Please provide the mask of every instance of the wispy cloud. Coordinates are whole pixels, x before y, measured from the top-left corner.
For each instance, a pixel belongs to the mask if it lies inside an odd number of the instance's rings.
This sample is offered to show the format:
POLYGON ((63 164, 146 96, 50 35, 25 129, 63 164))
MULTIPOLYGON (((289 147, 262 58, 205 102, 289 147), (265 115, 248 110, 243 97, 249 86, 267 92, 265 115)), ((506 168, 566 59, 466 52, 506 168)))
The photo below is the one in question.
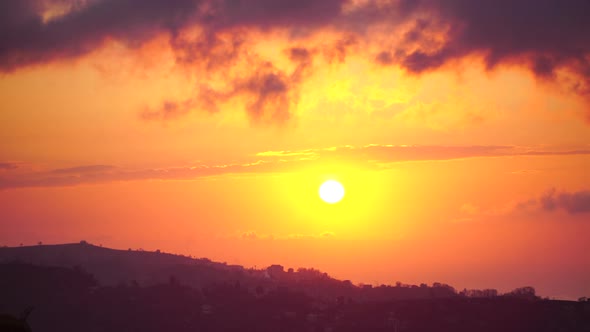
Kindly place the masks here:
POLYGON ((290 151, 270 151, 260 152, 256 154, 256 156, 265 157, 316 157, 319 155, 317 151, 318 150, 308 149, 310 150, 290 151))
POLYGON ((140 113, 140 117, 145 120, 168 120, 176 118, 188 113, 195 106, 193 99, 189 99, 182 102, 168 101, 164 101, 160 107, 156 109, 152 109, 146 108, 140 113))
POLYGON ((317 239, 327 239, 335 237, 335 233, 328 231, 317 233, 301 234, 303 233, 277 234, 273 234, 261 233, 251 230, 249 231, 240 231, 229 234, 223 237, 234 239, 249 240, 294 240, 317 239))
POLYGON ((256 156, 286 160, 318 160, 341 159, 376 164, 382 164, 409 161, 445 160, 465 158, 482 157, 561 155, 583 155, 590 154, 590 150, 583 149, 571 150, 540 150, 528 147, 510 146, 463 146, 411 145, 393 145, 372 144, 363 146, 343 146, 318 149, 296 150, 267 151, 256 154, 256 156))
MULTIPOLYGON (((229 174, 286 172, 295 171, 305 166, 334 161, 344 162, 376 169, 386 169, 391 164, 402 162, 448 160, 463 158, 550 155, 561 156, 590 154, 590 150, 536 150, 524 147, 506 146, 439 146, 368 145, 359 147, 347 146, 287 151, 264 151, 245 159, 242 163, 159 168, 128 168, 109 165, 85 165, 68 168, 41 170, 22 170, 6 167, 0 176, 0 189, 32 187, 54 187, 107 182, 158 179, 162 180, 191 179, 229 174)), ((567 198, 559 198, 560 201, 567 198)))
POLYGON ((10 170, 15 169, 19 166, 18 165, 17 163, 5 162, 0 162, 0 170, 10 170))
POLYGON ((88 165, 84 166, 81 166, 69 168, 55 169, 51 171, 51 173, 58 174, 80 174, 97 173, 101 173, 110 171, 116 168, 115 166, 109 165, 88 165))
POLYGON ((96 165, 73 167, 73 168, 42 171, 35 171, 24 173, 7 174, 0 177, 0 189, 31 187, 54 187, 69 186, 83 184, 100 183, 118 181, 151 180, 150 179, 172 180, 177 179, 190 179, 230 173, 237 173, 254 172, 256 168, 263 172, 266 169, 263 161, 250 163, 208 166, 204 165, 189 167, 178 167, 143 169, 133 169, 111 166, 96 165))

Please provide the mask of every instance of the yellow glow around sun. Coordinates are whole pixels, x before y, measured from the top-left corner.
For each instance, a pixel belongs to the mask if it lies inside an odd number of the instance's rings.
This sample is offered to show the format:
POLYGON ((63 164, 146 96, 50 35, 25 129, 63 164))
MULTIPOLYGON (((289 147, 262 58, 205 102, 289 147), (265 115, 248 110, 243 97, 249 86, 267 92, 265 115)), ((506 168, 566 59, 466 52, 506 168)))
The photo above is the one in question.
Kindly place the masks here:
POLYGON ((321 199, 327 203, 332 204, 339 202, 344 196, 345 192, 344 188, 340 182, 333 180, 328 180, 321 185, 319 189, 319 195, 321 199))

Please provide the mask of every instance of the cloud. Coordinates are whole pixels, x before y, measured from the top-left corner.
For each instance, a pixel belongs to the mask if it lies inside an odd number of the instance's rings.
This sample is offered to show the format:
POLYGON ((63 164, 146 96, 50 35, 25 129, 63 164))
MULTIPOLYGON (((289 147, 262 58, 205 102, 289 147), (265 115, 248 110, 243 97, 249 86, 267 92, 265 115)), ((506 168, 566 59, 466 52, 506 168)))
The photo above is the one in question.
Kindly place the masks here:
POLYGON ((291 91, 290 86, 291 85, 290 78, 282 72, 275 69, 271 63, 266 63, 258 68, 246 79, 237 81, 234 85, 232 94, 238 94, 242 93, 253 97, 247 106, 248 113, 255 120, 260 120, 266 116, 281 122, 289 118, 290 102, 291 99, 289 95, 291 91))
POLYGON ((364 146, 344 146, 319 149, 312 149, 289 151, 270 151, 260 152, 255 156, 273 158, 280 160, 344 160, 375 164, 383 164, 410 161, 449 160, 462 158, 485 157, 518 156, 555 155, 585 155, 590 154, 590 150, 581 149, 577 150, 535 150, 527 147, 509 146, 458 146, 416 145, 393 145, 372 144, 364 146))
POLYGON ((235 97, 243 97, 247 100, 245 108, 253 121, 286 121, 290 116, 292 106, 297 102, 297 89, 311 62, 311 54, 304 48, 293 49, 290 58, 299 64, 292 74, 275 67, 271 62, 260 59, 257 55, 243 52, 245 43, 243 28, 267 29, 286 26, 318 26, 325 18, 339 12, 340 1, 278 1, 148 0, 126 0, 58 1, 66 9, 63 14, 48 20, 44 20, 44 14, 60 6, 54 1, 28 0, 8 0, 0 3, 0 12, 4 13, 0 25, 0 71, 8 72, 27 66, 77 58, 103 46, 110 41, 115 41, 136 49, 159 35, 169 36, 169 44, 176 55, 177 62, 205 78, 195 95, 180 101, 166 100, 158 107, 146 108, 139 113, 141 119, 166 121, 178 118, 194 109, 217 111, 219 103, 235 97), (208 74, 218 72, 228 84, 224 89, 213 88, 207 79, 208 74), (232 68, 237 58, 250 62, 249 73, 245 76, 234 73, 232 68), (195 35, 185 32, 195 27, 199 27, 201 32, 195 35))
POLYGON ((314 233, 304 234, 300 233, 280 234, 265 234, 250 230, 251 231, 236 232, 226 235, 227 238, 236 238, 244 240, 305 240, 324 239, 328 239, 333 238, 336 236, 334 232, 327 231, 320 233, 314 233))
MULTIPOLYGON (((212 88, 206 85, 202 86, 199 93, 199 98, 202 107, 213 113, 219 109, 218 104, 233 98, 242 97, 246 99, 245 108, 251 120, 255 122, 286 122, 290 117, 293 106, 298 102, 299 96, 298 92, 301 82, 310 74, 313 60, 312 52, 305 48, 298 47, 287 50, 288 57, 296 65, 292 72, 288 73, 275 67, 272 62, 250 59, 253 63, 248 74, 243 77, 230 78, 225 91, 212 88)), ((231 77, 231 73, 226 76, 231 77)))
POLYGON ((87 165, 85 166, 81 166, 69 168, 57 169, 51 171, 51 173, 58 174, 82 174, 97 173, 109 171, 115 169, 115 166, 109 165, 87 165))
POLYGON ((182 102, 166 101, 163 102, 160 108, 156 109, 152 109, 146 108, 140 113, 140 117, 145 120, 167 120, 177 118, 183 115, 188 113, 194 105, 194 101, 191 99, 182 102))
POLYGON ((327 45, 322 48, 322 52, 324 56, 328 63, 344 63, 349 52, 359 44, 358 38, 353 34, 348 34, 341 37, 337 40, 331 45, 327 45))
MULTIPOLYGON (((430 161, 480 157, 504 157, 540 155, 589 155, 590 150, 553 151, 549 150, 538 151, 525 147, 503 146, 410 146, 388 145, 368 145, 359 147, 347 146, 289 151, 266 151, 258 153, 241 163, 212 165, 198 165, 187 167, 147 168, 126 168, 109 165, 87 165, 49 170, 41 170, 37 167, 29 170, 5 169, 0 176, 0 189, 8 189, 34 187, 58 187, 107 182, 149 180, 175 180, 192 179, 230 174, 246 174, 292 172, 308 166, 327 161, 345 162, 377 170, 386 169, 395 163, 413 161, 430 161)), ((573 212, 576 206, 577 198, 551 198, 563 203, 567 201, 573 212)))
POLYGON ((573 92, 590 100, 590 22, 587 18, 590 2, 583 0, 560 1, 556 0, 480 0, 376 0, 358 1, 336 0, 32 0, 0 0, 0 72, 10 72, 24 67, 77 58, 88 54, 113 41, 135 50, 158 36, 166 36, 179 64, 186 65, 203 77, 219 71, 230 83, 226 90, 219 90, 206 83, 189 100, 190 107, 183 101, 165 101, 161 107, 143 112, 142 118, 164 120, 176 118, 193 109, 217 110, 217 103, 239 95, 250 99, 246 108, 252 120, 284 121, 290 117, 292 105, 296 104, 299 85, 309 73, 312 56, 310 45, 287 49, 288 57, 300 65, 293 73, 278 69, 276 65, 262 59, 250 45, 253 31, 262 35, 274 31, 287 31, 292 43, 311 40, 305 38, 329 30, 337 36, 335 41, 313 46, 331 63, 343 63, 351 47, 381 65, 396 65, 416 74, 434 70, 465 57, 476 56, 481 57, 490 71, 502 64, 524 66, 541 79, 555 82, 573 92), (244 77, 231 74, 231 67, 245 59, 253 62, 250 74, 244 77), (376 54, 369 54, 373 46, 381 48, 376 54))
POLYGON ((18 164, 17 163, 5 162, 0 162, 0 170, 12 170, 17 168, 18 166, 18 164))
MULTIPOLYGON (((20 67, 82 56, 102 46, 109 40, 116 40, 130 47, 137 47, 163 33, 170 36, 170 46, 183 52, 185 61, 202 58, 215 62, 220 54, 215 52, 220 43, 219 34, 230 31, 246 28, 265 30, 277 28, 303 28, 311 30, 330 24, 339 14, 344 0, 327 0, 318 2, 313 0, 238 0, 234 1, 216 0, 63 0, 4 0, 0 5, 0 70, 8 72, 20 67), (198 40, 186 40, 182 38, 183 29, 199 27, 205 31, 198 40), (61 14, 48 19, 48 14, 61 8, 61 14)), ((240 40, 233 40, 234 52, 241 45, 240 40)))
MULTIPOLYGON (((401 64, 409 70, 418 72, 438 67, 450 59, 459 58, 472 53, 482 53, 489 67, 518 58, 526 58, 532 70, 540 76, 549 76, 560 66, 576 64, 588 70, 590 27, 586 14, 590 9, 590 4, 584 0, 561 1, 553 0, 522 0, 516 1, 420 0, 362 1, 328 0, 322 1, 304 0, 94 0, 5 0, 0 3, 0 68, 5 71, 32 64, 83 55, 101 46, 108 39, 118 40, 133 48, 162 33, 170 34, 172 47, 191 49, 193 55, 209 55, 219 42, 217 34, 238 29, 257 29, 263 31, 275 29, 290 29, 304 35, 328 27, 343 33, 343 41, 335 47, 342 52, 351 41, 358 37, 371 38, 362 34, 369 26, 386 24, 395 27, 409 22, 413 25, 392 48, 396 49, 401 64), (196 26, 203 28, 205 32, 197 43, 183 43, 180 37, 183 29, 196 26), (61 14, 46 20, 47 14, 61 7, 61 14), (442 43, 436 34, 441 34, 446 37, 442 43)), ((236 47, 242 43, 234 39, 233 43, 236 47)))
POLYGON ((280 164, 274 164, 271 171, 265 161, 256 161, 251 163, 220 165, 201 165, 189 167, 177 167, 142 169, 133 169, 103 165, 88 165, 69 168, 41 171, 18 172, 8 173, 0 177, 0 189, 36 187, 56 187, 73 186, 83 184, 103 183, 121 181, 156 180, 190 179, 227 174, 277 171, 281 169, 280 164))
POLYGON ((330 63, 343 63, 351 49, 381 65, 399 66, 414 74, 432 71, 470 56, 480 56, 490 71, 500 65, 516 65, 526 67, 540 79, 556 83, 561 88, 590 100, 590 22, 587 18, 590 2, 583 0, 524 0, 514 1, 480 0, 373 0, 359 1, 337 0, 19 0, 0 0, 0 72, 10 72, 24 67, 74 59, 88 54, 113 41, 135 50, 157 37, 166 36, 179 64, 206 78, 213 72, 223 71, 229 84, 221 90, 206 80, 193 95, 177 101, 165 100, 159 108, 143 110, 141 117, 148 120, 172 120, 194 109, 217 110, 220 102, 238 96, 248 98, 246 110, 253 121, 265 120, 283 122, 291 117, 293 105, 297 103, 299 85, 309 76, 313 55, 310 48, 295 47, 286 50, 290 59, 300 65, 291 73, 260 57, 251 46, 252 40, 272 31, 287 31, 290 43, 307 42, 306 38, 328 30, 336 35, 336 41, 312 46, 330 63), (227 70, 240 61, 248 63, 249 75, 240 76, 227 70), (381 48, 377 53, 369 54, 376 47, 381 48))
POLYGON ((390 65, 394 63, 394 58, 390 51, 381 51, 375 58, 376 62, 382 65, 390 65))
POLYGON ((503 206, 483 209, 477 206, 467 203, 462 205, 459 209, 459 216, 453 221, 469 221, 483 218, 483 219, 500 217, 505 218, 509 216, 519 218, 523 215, 532 215, 538 218, 540 214, 548 216, 552 213, 559 211, 563 211, 571 216, 577 216, 590 213, 590 190, 583 190, 570 192, 566 191, 559 191, 553 188, 540 195, 521 200, 512 201, 503 206))
POLYGON ((0 70, 11 71, 20 67, 52 61, 75 58, 86 54, 100 47, 110 38, 122 42, 130 47, 136 47, 163 31, 172 32, 199 16, 198 8, 201 1, 183 0, 174 0, 170 1, 156 0, 137 1, 133 0, 76 1, 60 1, 70 8, 64 14, 45 22, 43 15, 57 5, 57 1, 27 0, 7 0, 0 3, 0 38, 0 70))
POLYGON ((590 213, 590 191, 586 190, 575 192, 559 192, 553 189, 544 194, 539 200, 540 206, 545 211, 563 210, 570 214, 590 213))
MULTIPOLYGON (((219 111, 219 104, 234 98, 242 98, 247 113, 253 122, 272 122, 279 123, 287 121, 290 117, 292 109, 299 99, 299 87, 304 78, 310 75, 313 61, 313 55, 311 51, 303 47, 296 47, 286 50, 287 55, 291 62, 295 64, 295 68, 289 73, 275 67, 273 63, 255 58, 248 58, 250 65, 250 71, 244 75, 237 75, 232 73, 229 67, 219 69, 226 78, 224 87, 215 88, 205 83, 201 84, 196 97, 179 102, 167 100, 157 109, 146 108, 140 113, 140 117, 145 120, 159 120, 164 121, 177 118, 188 113, 193 109, 200 109, 214 113, 219 111)), ((211 62, 206 64, 211 71, 211 62)))
POLYGON ((403 42, 392 45, 377 56, 377 62, 386 65, 397 64, 414 73, 420 73, 437 69, 449 62, 473 55, 481 56, 489 70, 501 64, 512 64, 524 65, 540 79, 552 80, 585 97, 590 97, 590 20, 585 16, 590 10, 590 2, 582 0, 565 1, 543 0, 498 1, 492 0, 474 1, 462 0, 421 0, 416 2, 409 10, 415 18, 415 25, 406 35, 403 42), (568 74, 567 81, 558 77, 559 70, 565 70, 568 74), (421 13, 431 13, 431 15, 419 17, 421 13))
POLYGON ((256 154, 256 156, 265 157, 317 157, 318 155, 318 150, 314 149, 306 149, 308 150, 286 151, 270 151, 260 152, 256 154))

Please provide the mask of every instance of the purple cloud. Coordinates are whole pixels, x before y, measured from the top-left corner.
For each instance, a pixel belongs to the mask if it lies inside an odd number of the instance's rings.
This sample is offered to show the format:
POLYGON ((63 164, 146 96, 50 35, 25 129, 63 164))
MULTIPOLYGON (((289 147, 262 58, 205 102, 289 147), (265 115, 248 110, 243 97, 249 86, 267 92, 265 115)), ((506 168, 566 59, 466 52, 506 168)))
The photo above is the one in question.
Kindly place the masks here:
MULTIPOLYGON (((555 74, 558 69, 566 69, 575 77, 575 81, 567 83, 566 89, 590 99, 590 22, 587 18, 587 14, 590 10, 590 2, 583 0, 562 1, 552 0, 484 0, 480 1, 458 0, 416 0, 410 10, 415 16, 419 13, 433 13, 426 18, 416 18, 414 27, 405 37, 404 42, 385 49, 376 57, 377 62, 385 65, 398 64, 411 72, 418 73, 436 69, 452 61, 471 55, 478 55, 482 56, 488 69, 492 69, 501 64, 518 64, 527 66, 540 79, 556 80, 555 74), (432 31, 446 31, 445 41, 432 50, 432 31), (417 43, 420 47, 415 49, 417 43)), ((400 2, 389 2, 393 6, 399 6, 400 2)), ((564 86, 566 82, 558 82, 564 86)))
MULTIPOLYGON (((583 0, 560 1, 556 0, 399 0, 363 2, 350 10, 351 2, 343 0, 21 0, 0 0, 0 71, 9 72, 28 66, 80 57, 100 48, 110 39, 136 49, 157 36, 166 35, 179 64, 199 65, 198 72, 206 76, 208 71, 224 71, 238 59, 248 56, 248 41, 245 36, 251 30, 266 32, 279 29, 288 31, 294 40, 328 29, 340 35, 340 40, 333 45, 322 45, 322 52, 329 62, 343 62, 350 47, 359 44, 370 44, 373 38, 368 29, 373 26, 387 26, 392 33, 400 33, 399 27, 410 27, 394 45, 383 45, 377 54, 370 55, 377 64, 399 66, 415 74, 437 69, 452 61, 473 55, 481 56, 489 70, 503 64, 514 64, 525 66, 539 78, 557 82, 564 88, 590 100, 590 21, 587 17, 590 10, 590 2, 583 0), (61 14, 49 19, 46 14, 57 5, 66 9, 61 14), (198 26, 202 34, 188 38, 183 31, 198 26), (566 82, 555 74, 562 69, 571 75, 566 82)), ((297 101, 296 74, 277 71, 273 64, 258 62, 249 78, 227 77, 234 82, 228 90, 209 93, 210 87, 204 87, 194 98, 194 105, 213 109, 219 101, 239 93, 250 94, 254 100, 246 109, 254 121, 261 115, 282 121, 290 116, 288 105, 297 101)), ((161 109, 145 111, 142 117, 150 119, 170 119, 187 112, 182 103, 168 101, 161 109), (175 103, 178 107, 165 107, 175 103)), ((300 61, 296 54, 291 60, 300 61)))
MULTIPOLYGON (((102 46, 107 39, 117 40, 131 47, 137 47, 161 33, 169 34, 172 48, 185 51, 186 60, 196 57, 211 57, 210 61, 215 61, 213 50, 219 42, 216 34, 238 28, 254 28, 263 30, 288 27, 313 29, 328 24, 339 15, 343 0, 327 0, 323 1, 307 0, 237 0, 233 1, 217 0, 99 0, 89 1, 61 0, 60 4, 71 8, 64 15, 45 21, 43 15, 51 6, 55 6, 58 1, 42 0, 5 0, 0 3, 0 71, 11 71, 23 66, 82 56, 102 46), (198 25, 206 30, 201 39, 187 43, 179 35, 183 29, 198 25)), ((239 47, 240 41, 236 39, 234 47, 239 47)))
POLYGON ((570 214, 590 213, 590 191, 586 190, 575 192, 557 192, 554 188, 540 198, 539 202, 542 209, 546 211, 563 210, 570 214))

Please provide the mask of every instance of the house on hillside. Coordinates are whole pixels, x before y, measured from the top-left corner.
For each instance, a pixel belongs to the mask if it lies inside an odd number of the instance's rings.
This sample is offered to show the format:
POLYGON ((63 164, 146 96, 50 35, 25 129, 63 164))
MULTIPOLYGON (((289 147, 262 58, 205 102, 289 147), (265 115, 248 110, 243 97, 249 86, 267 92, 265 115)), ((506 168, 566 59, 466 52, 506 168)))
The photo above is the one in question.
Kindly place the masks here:
POLYGON ((284 266, 275 264, 270 266, 266 269, 266 275, 272 279, 278 279, 282 277, 285 272, 284 270, 284 266))

